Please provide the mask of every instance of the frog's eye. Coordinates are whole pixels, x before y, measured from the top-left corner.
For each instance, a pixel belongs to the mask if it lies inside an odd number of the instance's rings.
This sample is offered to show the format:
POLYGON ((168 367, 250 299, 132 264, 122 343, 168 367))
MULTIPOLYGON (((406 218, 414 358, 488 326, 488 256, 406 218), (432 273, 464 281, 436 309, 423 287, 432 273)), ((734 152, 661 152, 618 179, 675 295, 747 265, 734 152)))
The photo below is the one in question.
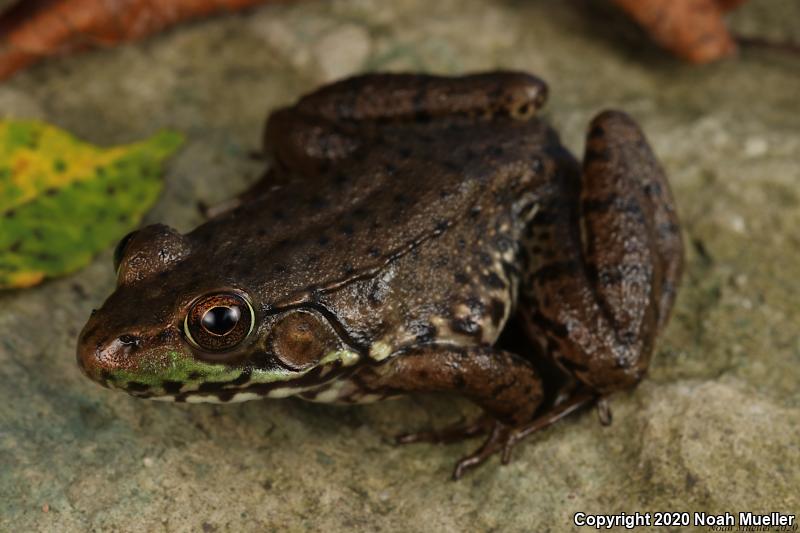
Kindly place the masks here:
POLYGON ((134 230, 123 237, 119 242, 115 248, 113 255, 113 260, 114 268, 115 272, 118 272, 128 246, 131 241, 138 231, 139 230, 134 230))
POLYGON ((190 343, 200 349, 214 352, 232 349, 243 341, 252 331, 254 323, 254 311, 249 302, 239 294, 227 292, 213 294, 202 297, 193 304, 184 321, 184 333, 190 343))

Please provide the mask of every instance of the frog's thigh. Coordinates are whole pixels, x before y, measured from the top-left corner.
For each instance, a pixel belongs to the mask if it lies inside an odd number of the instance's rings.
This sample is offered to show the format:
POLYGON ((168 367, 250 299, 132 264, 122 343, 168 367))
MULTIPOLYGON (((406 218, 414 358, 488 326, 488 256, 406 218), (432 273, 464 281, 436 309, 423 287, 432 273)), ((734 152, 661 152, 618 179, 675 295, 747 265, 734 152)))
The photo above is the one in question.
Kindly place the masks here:
POLYGON ((662 298, 664 284, 680 270, 680 241, 669 235, 678 229, 671 203, 655 202, 649 190, 655 183, 668 192, 666 180, 653 172, 657 165, 641 134, 631 120, 621 113, 607 112, 596 119, 590 132, 582 179, 579 215, 582 219, 583 240, 568 206, 579 203, 577 188, 564 186, 562 209, 547 208, 546 212, 553 221, 534 233, 531 250, 546 250, 537 257, 541 262, 527 284, 528 306, 521 309, 534 334, 542 332, 555 359, 583 383, 602 395, 632 385, 641 379, 649 363, 655 336, 669 309, 673 298, 662 298), (674 228, 658 234, 655 229, 659 219, 672 219, 674 228))
POLYGON ((474 114, 488 117, 496 113, 521 119, 530 118, 544 103, 547 92, 546 84, 536 77, 526 73, 507 71, 451 77, 410 74, 367 74, 346 79, 328 85, 302 98, 294 108, 305 115, 321 116, 333 122, 352 121, 394 120, 398 121, 428 119, 456 114, 461 115, 474 114))
POLYGON ((361 386, 375 394, 388 395, 416 392, 453 392, 468 398, 500 421, 512 425, 518 425, 531 420, 543 397, 541 381, 532 365, 518 355, 486 346, 458 348, 445 346, 430 345, 416 348, 358 376, 361 386))
MULTIPOLYGON (((667 178, 652 152, 642 132, 631 118, 621 112, 607 111, 597 116, 591 123, 584 163, 583 211, 587 229, 592 235, 592 256, 588 259, 598 266, 598 275, 623 276, 624 272, 618 258, 622 252, 620 243, 614 243, 616 229, 620 235, 627 235, 625 228, 633 224, 648 223, 650 231, 646 238, 650 240, 660 273, 660 296, 658 306, 658 329, 662 328, 668 319, 682 271, 683 247, 676 210, 667 178), (604 254, 604 250, 610 250, 610 254, 604 254)), ((608 300, 616 301, 621 288, 620 284, 609 289, 599 286, 599 291, 608 300)))

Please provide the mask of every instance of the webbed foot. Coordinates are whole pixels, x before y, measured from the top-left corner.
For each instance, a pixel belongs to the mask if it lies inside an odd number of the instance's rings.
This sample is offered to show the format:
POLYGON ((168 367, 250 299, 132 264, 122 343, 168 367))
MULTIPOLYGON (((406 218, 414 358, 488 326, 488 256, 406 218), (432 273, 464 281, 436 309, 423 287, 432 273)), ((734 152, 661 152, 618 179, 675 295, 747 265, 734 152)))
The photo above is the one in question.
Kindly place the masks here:
POLYGON ((396 444, 408 444, 424 442, 431 443, 448 444, 485 434, 489 434, 478 450, 458 460, 452 475, 452 480, 458 480, 469 470, 479 466, 496 453, 501 453, 501 463, 505 465, 510 462, 512 448, 525 438, 547 427, 574 412, 597 401, 598 414, 603 425, 609 425, 611 416, 607 403, 603 398, 598 399, 595 393, 586 389, 579 389, 550 409, 529 422, 516 426, 508 425, 485 413, 472 422, 460 422, 440 430, 428 430, 398 435, 395 439, 396 444))

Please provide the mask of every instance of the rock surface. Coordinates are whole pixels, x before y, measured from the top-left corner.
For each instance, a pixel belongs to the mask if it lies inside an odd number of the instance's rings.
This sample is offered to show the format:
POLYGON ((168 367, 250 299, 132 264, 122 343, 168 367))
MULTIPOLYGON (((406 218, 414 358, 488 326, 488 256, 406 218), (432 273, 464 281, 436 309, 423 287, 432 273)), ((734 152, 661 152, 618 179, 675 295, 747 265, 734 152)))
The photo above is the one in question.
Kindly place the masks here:
MULTIPOLYGON (((649 376, 636 391, 611 397, 615 423, 602 428, 593 412, 575 416, 517 447, 512 464, 501 468, 496 459, 456 484, 447 480, 455 460, 476 445, 394 447, 385 442, 399 430, 452 421, 475 410, 462 400, 426 396, 363 407, 320 406, 292 400, 225 406, 179 406, 145 402, 103 390, 81 376, 74 362, 74 341, 91 308, 98 305, 114 286, 109 250, 81 273, 30 290, 0 293, 0 531, 563 531, 572 529, 572 514, 657 511, 800 511, 800 181, 800 55, 747 47, 736 59, 700 68, 677 63, 643 40, 640 31, 603 1, 336 0, 299 2, 191 24, 136 45, 48 62, 0 85, 0 115, 43 118, 96 143, 119 143, 147 136, 163 126, 185 131, 188 145, 169 165, 165 193, 146 221, 164 221, 186 232, 201 221, 196 202, 215 203, 231 196, 258 177, 262 165, 248 156, 257 147, 266 112, 333 78, 368 69, 413 70, 452 73, 501 67, 530 70, 550 82, 551 97, 545 113, 579 154, 586 125, 594 113, 609 106, 625 109, 639 119, 672 179, 688 246, 688 267, 673 319, 659 343, 649 376)), ((793 0, 748 3, 731 17, 732 28, 745 34, 800 42, 800 4, 793 0)))

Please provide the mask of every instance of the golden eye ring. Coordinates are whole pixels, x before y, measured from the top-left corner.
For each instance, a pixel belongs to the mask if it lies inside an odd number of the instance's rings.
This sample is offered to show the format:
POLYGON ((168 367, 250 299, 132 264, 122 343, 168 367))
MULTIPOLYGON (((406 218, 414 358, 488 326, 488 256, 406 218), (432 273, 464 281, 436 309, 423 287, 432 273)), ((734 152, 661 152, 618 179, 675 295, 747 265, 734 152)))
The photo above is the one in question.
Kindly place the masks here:
POLYGON ((191 306, 184 320, 183 330, 187 339, 195 348, 212 352, 220 352, 230 350, 237 346, 248 337, 254 328, 255 320, 255 314, 252 306, 246 297, 238 293, 228 291, 209 294, 197 299, 191 306))

